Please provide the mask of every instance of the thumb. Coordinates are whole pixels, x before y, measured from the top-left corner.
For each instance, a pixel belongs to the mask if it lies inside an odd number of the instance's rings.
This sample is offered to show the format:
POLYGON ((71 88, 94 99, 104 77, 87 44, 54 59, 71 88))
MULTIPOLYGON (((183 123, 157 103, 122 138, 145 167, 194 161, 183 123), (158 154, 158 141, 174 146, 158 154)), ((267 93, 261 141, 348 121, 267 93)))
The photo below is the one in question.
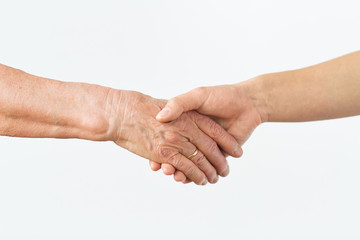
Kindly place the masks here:
POLYGON ((184 112, 190 111, 192 110, 196 110, 201 107, 206 99, 207 93, 205 92, 207 92, 206 88, 198 88, 186 93, 178 96, 169 100, 164 108, 160 111, 156 117, 157 120, 161 122, 166 122, 171 121, 176 119, 184 112))

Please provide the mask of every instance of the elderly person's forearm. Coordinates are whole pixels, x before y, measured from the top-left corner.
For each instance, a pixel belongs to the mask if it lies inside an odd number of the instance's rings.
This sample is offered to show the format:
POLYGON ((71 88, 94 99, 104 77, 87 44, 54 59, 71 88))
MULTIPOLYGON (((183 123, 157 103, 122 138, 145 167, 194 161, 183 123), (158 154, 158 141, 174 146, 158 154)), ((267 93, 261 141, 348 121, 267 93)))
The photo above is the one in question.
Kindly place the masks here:
POLYGON ((107 96, 110 89, 105 87, 83 83, 62 82, 34 76, 19 70, 0 64, 0 134, 5 136, 28 137, 71 138, 79 138, 91 140, 107 140, 108 126, 104 110, 106 105, 107 96))
POLYGON ((198 184, 215 183, 218 179, 218 175, 225 176, 230 172, 223 151, 238 158, 241 154, 241 149, 234 138, 211 119, 195 112, 184 113, 179 119, 170 123, 162 124, 155 120, 156 115, 167 102, 137 92, 114 89, 91 84, 64 82, 34 76, 10 67, 0 65, 0 134, 4 136, 55 138, 76 138, 100 141, 113 141, 118 145, 138 155, 159 163, 167 163, 180 170, 186 175, 188 179, 198 184))

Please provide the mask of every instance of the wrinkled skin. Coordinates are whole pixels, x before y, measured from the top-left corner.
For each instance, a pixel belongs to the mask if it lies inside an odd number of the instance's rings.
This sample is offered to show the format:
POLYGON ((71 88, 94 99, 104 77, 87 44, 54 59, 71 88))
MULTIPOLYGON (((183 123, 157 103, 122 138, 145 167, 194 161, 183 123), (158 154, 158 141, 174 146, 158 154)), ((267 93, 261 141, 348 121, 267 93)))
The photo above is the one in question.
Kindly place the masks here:
MULTIPOLYGON (((195 110, 202 114, 210 116, 230 134, 235 137, 239 145, 242 146, 250 136, 254 129, 264 121, 263 118, 252 99, 247 95, 245 86, 226 85, 210 87, 203 87, 195 89, 189 92, 169 100, 166 106, 169 114, 161 116, 161 113, 156 118, 161 122, 171 121, 178 118, 182 114, 188 111, 195 110)), ((176 181, 180 181, 187 184, 189 181, 181 171, 177 171, 169 165, 150 162, 151 168, 156 171, 162 168, 165 174, 173 173, 176 181)))
POLYGON ((165 105, 167 101, 155 99, 151 97, 137 92, 112 90, 109 94, 108 99, 107 116, 109 120, 109 130, 114 142, 120 146, 125 148, 134 153, 159 164, 165 163, 173 169, 177 169, 183 173, 189 181, 193 181, 197 184, 203 185, 208 182, 213 183, 218 182, 218 174, 222 176, 228 175, 229 171, 228 165, 225 157, 219 146, 232 154, 237 145, 236 140, 221 127, 212 120, 194 111, 184 113, 175 120, 167 123, 161 123, 155 119, 156 115, 165 105), (191 160, 186 157, 195 152, 197 147, 200 152, 191 160))

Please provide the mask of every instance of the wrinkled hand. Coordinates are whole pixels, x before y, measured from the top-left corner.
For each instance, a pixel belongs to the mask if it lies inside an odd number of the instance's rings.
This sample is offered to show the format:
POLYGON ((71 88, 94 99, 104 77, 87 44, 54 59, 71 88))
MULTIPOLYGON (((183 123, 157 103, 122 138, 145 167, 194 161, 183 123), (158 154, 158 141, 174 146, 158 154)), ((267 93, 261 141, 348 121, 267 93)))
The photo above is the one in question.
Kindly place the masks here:
POLYGON ((177 120, 167 123, 160 123, 154 118, 157 114, 165 105, 167 101, 155 99, 149 96, 136 92, 111 90, 108 97, 107 117, 109 120, 109 133, 112 137, 113 141, 120 146, 125 148, 134 153, 148 159, 157 164, 166 163, 168 167, 181 171, 188 180, 203 185, 208 182, 215 183, 218 179, 218 174, 222 176, 228 175, 229 171, 228 165, 223 152, 219 149, 218 145, 226 152, 236 157, 233 153, 237 146, 236 140, 211 119, 193 111, 177 116, 177 120), (200 151, 195 157, 190 160, 186 157, 194 153, 197 147, 200 151))
MULTIPOLYGON (((256 127, 264 121, 263 118, 252 99, 247 95, 246 86, 239 84, 238 86, 234 85, 226 85, 210 87, 203 87, 195 89, 189 92, 171 99, 157 116, 156 119, 161 122, 168 122, 176 119, 182 114, 191 110, 195 110, 202 114, 210 116, 226 130, 230 134, 235 137, 240 146, 244 144, 256 127)), ((151 162, 150 163, 151 168, 156 171, 162 168, 165 174, 175 172, 176 176, 175 180, 180 181, 185 181, 185 176, 169 166, 165 164, 161 165, 151 162)), ((240 149, 237 155, 243 152, 240 149)))

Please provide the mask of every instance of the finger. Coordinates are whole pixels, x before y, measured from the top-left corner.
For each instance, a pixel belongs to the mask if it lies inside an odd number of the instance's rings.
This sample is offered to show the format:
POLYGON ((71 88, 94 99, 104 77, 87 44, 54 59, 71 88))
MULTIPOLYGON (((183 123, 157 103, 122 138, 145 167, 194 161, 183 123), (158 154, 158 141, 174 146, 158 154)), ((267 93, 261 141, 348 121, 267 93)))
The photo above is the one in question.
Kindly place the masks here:
POLYGON ((169 175, 174 174, 176 170, 172 165, 165 163, 161 164, 161 167, 163 171, 167 171, 166 172, 166 173, 164 172, 164 174, 169 175), (165 165, 164 167, 162 166, 165 165))
POLYGON ((174 175, 174 177, 175 181, 184 183, 185 184, 192 182, 192 181, 185 176, 182 172, 177 170, 174 175))
MULTIPOLYGON (((221 175, 221 176, 225 177, 226 175, 227 160, 226 159, 219 148, 216 142, 203 132, 199 128, 193 129, 193 136, 197 136, 192 139, 189 137, 190 141, 201 151, 205 156, 206 158, 202 160, 202 155, 198 154, 192 160, 198 166, 203 163, 204 160, 208 160, 216 170, 215 174, 213 174, 209 177, 212 177, 210 182, 217 182, 217 174, 221 175)), ((204 168, 200 168, 205 172, 206 173, 204 168)))
POLYGON ((150 166, 153 171, 157 171, 161 168, 161 164, 158 163, 150 160, 149 163, 150 166))
POLYGON ((186 181, 187 178, 186 177, 182 172, 178 171, 177 170, 174 174, 174 180, 178 182, 182 182, 186 181))
POLYGON ((168 163, 175 167, 177 169, 181 171, 191 180, 196 184, 200 185, 204 185, 207 183, 207 179, 205 174, 190 160, 185 157, 179 153, 169 158, 168 163))
POLYGON ((176 170, 175 169, 172 165, 164 163, 165 164, 161 164, 161 168, 164 174, 166 175, 170 175, 174 174, 176 170))
MULTIPOLYGON (((190 159, 206 176, 209 182, 213 183, 217 181, 218 176, 217 175, 217 171, 214 167, 210 162, 208 158, 204 155, 200 148, 193 145, 194 141, 193 143, 187 142, 186 146, 182 149, 181 148, 180 153, 186 157, 195 153, 197 154, 190 159)), ((199 129, 197 130, 201 132, 199 129)))
POLYGON ((198 88, 193 90, 169 100, 164 108, 160 111, 156 117, 157 120, 161 122, 166 122, 171 121, 176 119, 184 112, 190 111, 191 110, 195 110, 202 106, 202 104, 206 101, 207 95, 207 89, 205 88, 198 88))
POLYGON ((223 128, 213 120, 210 118, 195 112, 190 112, 192 113, 189 113, 193 120, 201 130, 216 142, 221 148, 224 151, 228 154, 234 157, 241 157, 242 153, 242 149, 235 138, 231 135, 223 128))
POLYGON ((181 183, 186 184, 193 182, 190 180, 190 179, 186 178, 186 180, 181 183))
POLYGON ((227 167, 225 171, 226 176, 229 175, 230 169, 228 164, 227 167))
POLYGON ((222 149, 221 151, 225 158, 226 158, 230 155, 226 153, 225 153, 222 149))

